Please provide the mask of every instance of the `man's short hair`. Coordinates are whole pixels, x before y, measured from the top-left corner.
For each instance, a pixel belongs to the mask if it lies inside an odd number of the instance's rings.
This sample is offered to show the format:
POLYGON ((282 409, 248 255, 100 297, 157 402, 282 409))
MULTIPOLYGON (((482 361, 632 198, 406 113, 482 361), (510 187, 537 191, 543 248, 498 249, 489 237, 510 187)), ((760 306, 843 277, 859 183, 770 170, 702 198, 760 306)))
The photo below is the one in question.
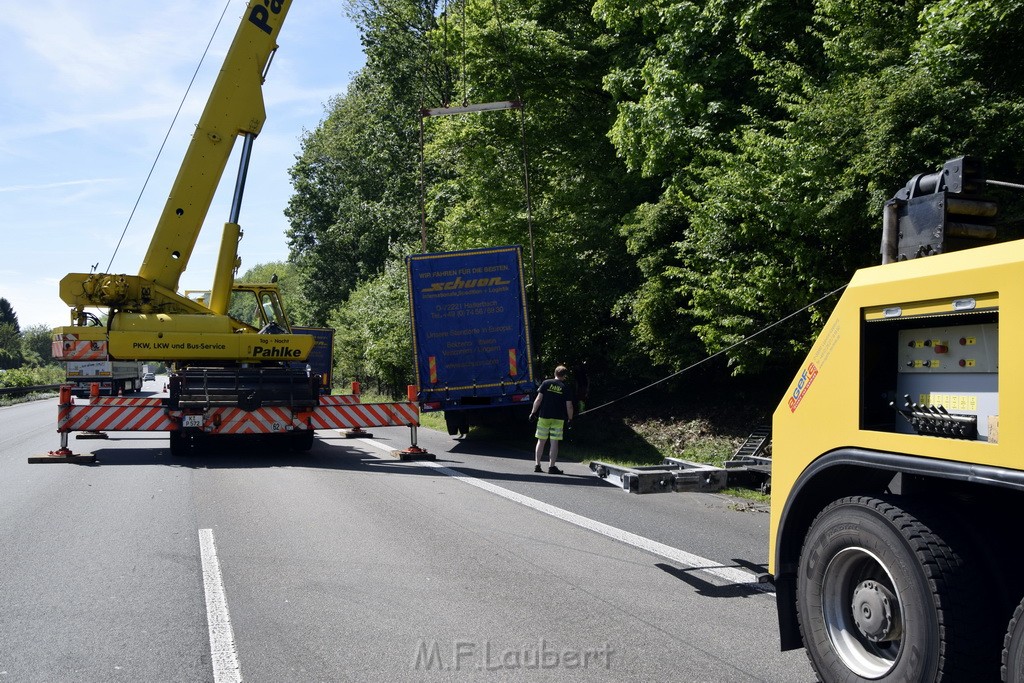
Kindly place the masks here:
POLYGON ((568 368, 560 364, 555 370, 554 374, 557 379, 563 379, 567 376, 568 372, 568 368))

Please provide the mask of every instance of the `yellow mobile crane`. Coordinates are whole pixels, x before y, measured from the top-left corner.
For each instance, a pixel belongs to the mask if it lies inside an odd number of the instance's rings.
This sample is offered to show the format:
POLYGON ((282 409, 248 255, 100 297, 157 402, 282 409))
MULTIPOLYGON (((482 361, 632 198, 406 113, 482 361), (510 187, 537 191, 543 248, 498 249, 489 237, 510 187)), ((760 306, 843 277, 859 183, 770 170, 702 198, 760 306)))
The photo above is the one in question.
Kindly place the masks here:
POLYGON ((1024 240, 968 247, 994 237, 995 203, 987 198, 986 184, 980 163, 968 157, 950 160, 940 172, 917 175, 884 207, 882 265, 860 270, 853 277, 774 415, 769 563, 776 587, 782 649, 804 648, 822 681, 962 681, 1024 681, 1024 590, 1018 576, 1021 567, 1020 518, 1024 495, 1024 358, 1016 354, 1014 340, 1024 318, 1024 240))
POLYGON ((60 282, 60 296, 72 309, 73 326, 56 329, 56 334, 107 343, 110 356, 124 359, 173 360, 185 363, 214 363, 230 365, 271 360, 304 360, 312 346, 311 337, 282 334, 288 330, 275 286, 248 289, 254 308, 262 313, 260 329, 254 326, 254 320, 242 322, 228 315, 241 230, 238 221, 247 167, 254 139, 261 130, 266 117, 261 88, 289 2, 273 2, 269 8, 262 2, 252 2, 235 36, 182 163, 138 274, 71 273, 60 282), (229 218, 225 226, 210 299, 204 304, 177 293, 179 279, 188 262, 237 136, 244 136, 239 173, 229 218), (86 307, 109 308, 106 328, 96 329, 86 307), (264 311, 279 317, 269 321, 264 311))
POLYGON ((232 283, 239 263, 237 249, 242 233, 238 221, 251 147, 266 119, 262 88, 291 0, 250 0, 239 25, 166 202, 138 275, 75 272, 61 279, 60 296, 71 308, 72 325, 54 330, 54 356, 60 360, 100 360, 171 361, 175 367, 169 382, 169 399, 101 399, 78 407, 62 396, 59 426, 63 445, 54 455, 68 457, 66 433, 85 430, 168 430, 172 453, 182 454, 206 434, 285 434, 294 448, 307 450, 313 443, 313 429, 416 424, 419 416, 409 403, 382 404, 379 411, 352 408, 357 398, 321 396, 319 380, 304 363, 315 343, 311 335, 292 334, 276 285, 241 285, 232 283), (236 139, 244 138, 229 221, 225 224, 211 292, 195 299, 178 293, 179 278, 185 270, 236 139), (95 307, 108 309, 106 324, 85 309, 95 307))

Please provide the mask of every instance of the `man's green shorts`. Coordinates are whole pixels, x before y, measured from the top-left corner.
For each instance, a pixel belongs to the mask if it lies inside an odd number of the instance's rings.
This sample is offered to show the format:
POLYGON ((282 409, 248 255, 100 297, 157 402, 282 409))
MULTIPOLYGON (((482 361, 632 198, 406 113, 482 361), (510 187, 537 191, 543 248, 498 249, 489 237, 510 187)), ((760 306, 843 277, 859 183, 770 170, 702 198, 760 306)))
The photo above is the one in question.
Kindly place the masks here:
POLYGON ((538 418, 535 437, 542 440, 549 439, 555 441, 563 440, 564 420, 548 418, 538 418))

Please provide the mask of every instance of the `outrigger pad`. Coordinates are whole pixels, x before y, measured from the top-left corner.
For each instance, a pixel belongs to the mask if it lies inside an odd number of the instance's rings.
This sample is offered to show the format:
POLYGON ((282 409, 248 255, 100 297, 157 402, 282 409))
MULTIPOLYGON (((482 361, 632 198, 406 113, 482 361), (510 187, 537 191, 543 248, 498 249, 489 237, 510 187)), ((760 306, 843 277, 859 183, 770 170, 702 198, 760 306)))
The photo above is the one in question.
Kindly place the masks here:
POLYGON ((421 460, 436 460, 436 456, 424 450, 417 447, 411 447, 404 450, 395 450, 391 452, 392 456, 404 461, 421 460))

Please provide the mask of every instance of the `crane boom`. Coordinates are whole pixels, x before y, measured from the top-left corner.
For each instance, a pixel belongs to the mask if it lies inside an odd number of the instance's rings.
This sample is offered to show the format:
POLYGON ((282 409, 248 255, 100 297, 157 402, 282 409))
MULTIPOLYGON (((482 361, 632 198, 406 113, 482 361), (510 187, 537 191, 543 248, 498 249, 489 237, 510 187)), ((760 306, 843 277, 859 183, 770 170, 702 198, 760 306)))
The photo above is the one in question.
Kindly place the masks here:
POLYGON ((186 267, 237 137, 241 134, 258 136, 266 119, 262 88, 267 67, 277 46, 276 40, 292 0, 252 0, 239 26, 195 131, 156 227, 139 273, 140 277, 171 291, 177 291, 180 276, 186 267))
MULTIPOLYGON (((330 396, 329 373, 319 374, 307 360, 314 345, 314 335, 291 333, 275 280, 268 284, 233 283, 241 231, 238 220, 249 156, 266 117, 261 88, 291 0, 249 0, 245 11, 168 197, 138 275, 72 272, 60 281, 60 297, 71 306, 72 324, 53 331, 53 356, 60 361, 160 360, 171 363, 166 395, 145 398, 99 397, 75 406, 69 387, 62 388, 57 420, 62 447, 29 462, 95 462, 95 456, 76 456, 67 446, 70 431, 97 430, 166 432, 171 455, 197 454, 220 436, 250 437, 300 451, 312 448, 316 429, 345 429, 365 435, 362 426, 410 426, 412 446, 395 454, 405 459, 431 456, 416 446, 417 406, 411 401, 362 405, 358 395, 330 396), (245 138, 230 214, 224 228, 212 291, 178 293, 177 289, 237 137, 245 138), (108 308, 106 322, 85 308, 108 308)), ((330 346, 322 350, 331 363, 330 346)))
POLYGON ((137 275, 98 273, 71 273, 61 280, 60 296, 72 309, 72 326, 55 330, 55 341, 88 341, 104 345, 111 358, 143 360, 166 360, 185 364, 210 361, 223 365, 305 360, 314 343, 311 336, 290 334, 276 285, 234 286, 234 275, 239 263, 237 247, 241 235, 238 214, 252 141, 261 131, 266 118, 262 87, 291 0, 249 0, 181 164, 137 275), (231 212, 224 229, 211 292, 199 301, 178 293, 179 278, 186 268, 237 138, 244 136, 245 142, 231 212), (84 311, 88 307, 109 308, 105 330, 89 324, 97 319, 84 311), (247 304, 235 304, 233 294, 246 294, 247 304))

